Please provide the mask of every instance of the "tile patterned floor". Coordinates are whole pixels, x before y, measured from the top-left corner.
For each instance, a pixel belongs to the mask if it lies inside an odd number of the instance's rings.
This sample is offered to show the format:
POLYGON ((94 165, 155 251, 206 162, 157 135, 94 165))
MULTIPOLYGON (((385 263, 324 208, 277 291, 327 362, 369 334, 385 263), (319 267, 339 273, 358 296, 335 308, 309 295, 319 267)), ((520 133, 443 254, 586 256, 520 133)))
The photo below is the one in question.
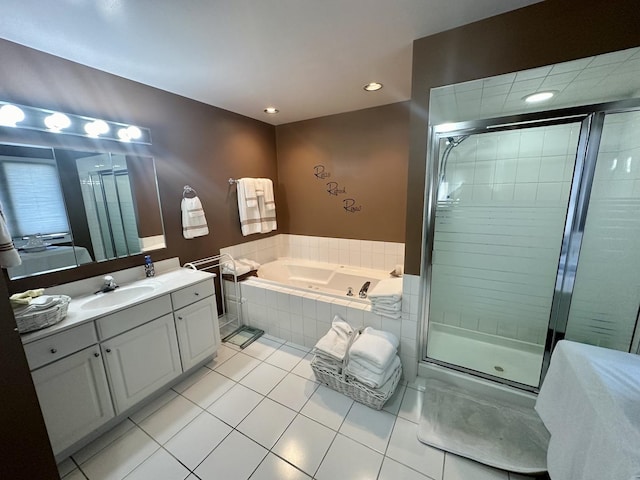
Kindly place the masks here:
POLYGON ((420 384, 401 384, 394 396, 380 412, 370 409, 316 382, 310 367, 311 356, 308 349, 267 336, 241 351, 232 346, 222 345, 217 358, 59 465, 60 477, 65 480, 245 480, 331 480, 335 479, 410 480, 532 480, 527 477, 493 469, 422 444, 415 437, 422 403, 420 384))

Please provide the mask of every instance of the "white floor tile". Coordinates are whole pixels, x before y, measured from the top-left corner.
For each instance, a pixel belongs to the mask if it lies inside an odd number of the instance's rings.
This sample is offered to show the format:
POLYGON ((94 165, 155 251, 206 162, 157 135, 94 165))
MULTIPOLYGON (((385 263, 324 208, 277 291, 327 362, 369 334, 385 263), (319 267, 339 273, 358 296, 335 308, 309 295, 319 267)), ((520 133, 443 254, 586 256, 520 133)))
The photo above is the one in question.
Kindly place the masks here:
POLYGON ((298 343, 296 343, 289 341, 290 342, 286 342, 286 345, 290 347, 295 348, 304 352, 305 354, 310 352, 311 350, 311 348, 305 346, 298 343))
POLYGON ((417 424, 408 421, 398 416, 389 444, 386 454, 387 456, 416 470, 432 478, 437 479, 442 478, 444 459, 444 452, 429 446, 421 443, 417 438, 417 424))
POLYGON ((288 463, 271 453, 269 453, 259 466, 258 468, 250 478, 250 480, 310 480, 310 477, 288 463))
POLYGON ((261 360, 265 359, 279 348, 282 344, 262 337, 257 340, 241 351, 245 354, 261 360))
POLYGON ((216 357, 212 359, 209 363, 205 364, 206 368, 214 369, 216 368, 229 359, 238 353, 238 351, 228 347, 224 344, 221 344, 218 348, 216 357))
POLYGON ((240 383, 245 386, 266 396, 287 374, 286 371, 272 365, 266 363, 262 363, 256 367, 241 380, 240 383))
MULTIPOLYGON (((433 480, 388 457, 385 457, 382 466, 378 480, 433 480)), ((465 480, 476 480, 473 476, 465 480)))
POLYGON ((355 479, 376 479, 384 456, 340 434, 338 434, 321 464, 315 476, 316 480, 355 479))
POLYGON ((83 464, 90 458, 116 440, 121 437, 131 429, 135 427, 135 424, 128 419, 126 419, 90 443, 74 454, 72 456, 74 461, 79 464, 83 464))
POLYGON ((336 434, 334 431, 320 424, 301 415, 298 415, 273 448, 273 452, 297 467, 306 473, 312 476, 314 475, 336 434))
POLYGON ((175 392, 182 393, 194 384, 196 383, 211 372, 210 368, 202 367, 197 369, 183 380, 173 386, 172 388, 175 392))
POLYGON ((133 427, 129 431, 95 455, 80 467, 89 480, 120 480, 132 471, 139 465, 152 455, 152 454, 161 447, 155 442, 138 427, 133 427))
POLYGON ((380 453, 384 454, 391 435, 396 417, 389 413, 382 410, 378 411, 356 402, 353 405, 339 431, 341 433, 375 450, 380 453))
POLYGON ((62 480, 87 480, 87 478, 79 469, 75 469, 62 478, 62 480))
POLYGON ((237 429, 263 446, 270 449, 274 445, 296 416, 296 412, 282 405, 267 398, 266 398, 238 425, 237 429))
POLYGON ((214 415, 228 424, 234 427, 244 419, 249 412, 255 408, 264 397, 260 394, 240 384, 236 384, 221 397, 210 406, 207 410, 214 415))
POLYGON ((200 480, 196 475, 192 474, 190 475, 184 480, 200 480))
POLYGON ((70 457, 57 464, 58 471, 59 475, 61 478, 67 475, 77 468, 77 466, 73 460, 70 457))
POLYGON ((175 398, 178 394, 175 390, 170 389, 165 392, 155 399, 146 405, 129 416, 132 421, 136 423, 139 423, 153 413, 170 401, 175 398))
POLYGON ((267 450, 238 432, 234 431, 197 467, 194 473, 203 480, 238 479, 247 479, 261 462, 268 452, 267 450))
POLYGON ((318 384, 309 380, 304 379, 293 374, 289 374, 269 393, 268 397, 294 410, 299 411, 315 391, 318 386, 318 384))
POLYGON ((191 470, 197 467, 207 455, 213 451, 217 446, 232 430, 228 425, 213 416, 207 412, 203 412, 170 439, 164 446, 167 450, 191 470))
POLYGON ((403 398, 406 389, 406 385, 399 384, 396 389, 392 397, 387 401, 383 407, 383 410, 396 415, 398 414, 403 398))
POLYGON ((313 358, 313 354, 308 354, 290 371, 293 373, 304 378, 314 381, 316 380, 315 375, 311 367, 311 361, 313 358))
POLYGON ((174 435, 201 413, 202 409, 182 396, 178 396, 172 400, 142 421, 139 426, 160 444, 164 444, 174 435))
POLYGON ((475 462, 471 460, 448 453, 446 453, 445 458, 443 480, 464 480, 472 478, 475 480, 509 480, 509 473, 475 462))
POLYGON ((260 360, 251 357, 242 353, 238 353, 216 368, 216 371, 225 376, 237 382, 241 379, 260 363, 260 360))
POLYGON ((288 371, 291 371, 302 359, 307 353, 303 351, 285 344, 266 359, 265 362, 273 365, 288 371))
POLYGON ((157 451, 125 477, 125 480, 174 480, 186 478, 191 472, 186 468, 165 450, 161 448, 157 451))
POLYGON ((304 406, 300 413, 332 429, 337 431, 340 427, 349 410, 354 402, 348 397, 323 385, 320 385, 304 406))
POLYGON ((208 371, 210 373, 181 393, 183 396, 200 406, 202 408, 207 408, 231 388, 235 385, 234 381, 222 375, 215 371, 208 371))
POLYGON ((278 337, 272 336, 274 335, 265 334, 260 337, 260 338, 267 339, 277 343, 281 345, 285 343, 285 340, 282 339, 278 337))
POLYGON ((424 392, 415 389, 411 387, 407 387, 398 414, 401 417, 414 423, 419 423, 423 404, 424 392))

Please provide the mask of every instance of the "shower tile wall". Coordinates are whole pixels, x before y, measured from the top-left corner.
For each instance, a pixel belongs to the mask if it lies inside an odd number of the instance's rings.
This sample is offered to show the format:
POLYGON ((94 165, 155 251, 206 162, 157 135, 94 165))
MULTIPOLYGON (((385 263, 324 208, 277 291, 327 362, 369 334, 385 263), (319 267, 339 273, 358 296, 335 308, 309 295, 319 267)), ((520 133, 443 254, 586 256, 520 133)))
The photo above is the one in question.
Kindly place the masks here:
MULTIPOLYGON (((446 187, 450 206, 440 201, 438 208, 446 214, 446 208, 450 209, 451 217, 445 220, 450 225, 457 221, 458 227, 467 228, 467 222, 479 212, 488 217, 487 225, 481 225, 466 232, 475 250, 465 250, 466 246, 460 243, 451 247, 442 244, 459 242, 453 227, 442 234, 439 255, 450 255, 449 264, 458 269, 457 275, 486 276, 477 281, 485 282, 490 280, 486 262, 508 262, 510 271, 514 261, 521 264, 518 270, 521 274, 538 273, 542 268, 538 261, 530 256, 527 246, 500 246, 500 235, 511 236, 516 227, 512 220, 503 220, 510 215, 510 207, 530 209, 532 225, 536 225, 535 234, 545 238, 549 248, 559 248, 562 232, 556 224, 564 221, 564 212, 558 206, 567 201, 571 185, 579 125, 573 124, 565 126, 539 127, 522 130, 473 135, 451 150, 446 171, 446 187), (546 206, 553 220, 544 218, 546 206), (501 251, 508 252, 509 256, 501 257, 501 251), (471 206, 475 210, 464 210, 471 206)), ((537 315, 509 316, 493 315, 488 311, 464 311, 455 308, 456 300, 432 297, 429 321, 538 344, 545 344, 548 318, 537 315)), ((521 293, 500 292, 500 301, 506 303, 522 303, 521 293)), ((540 284, 540 289, 553 288, 553 277, 547 286, 540 284)), ((440 293, 443 297, 452 292, 443 286, 440 293)), ((444 195, 439 191, 439 199, 443 201, 444 195)), ((551 290, 546 295, 550 303, 551 290)), ((535 308, 544 310, 545 304, 535 308)), ((511 282, 519 281, 515 275, 511 282)), ((557 261, 557 256, 549 261, 557 261)))

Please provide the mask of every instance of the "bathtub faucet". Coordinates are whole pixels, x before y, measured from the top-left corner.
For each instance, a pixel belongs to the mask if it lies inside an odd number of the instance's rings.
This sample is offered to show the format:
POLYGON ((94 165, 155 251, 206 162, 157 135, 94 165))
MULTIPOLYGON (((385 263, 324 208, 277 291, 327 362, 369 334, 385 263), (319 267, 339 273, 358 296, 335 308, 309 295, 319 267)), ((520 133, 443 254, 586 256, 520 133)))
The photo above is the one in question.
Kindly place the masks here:
POLYGON ((367 297, 367 293, 371 283, 372 282, 368 281, 364 283, 359 292, 359 297, 364 299, 365 298, 367 297))

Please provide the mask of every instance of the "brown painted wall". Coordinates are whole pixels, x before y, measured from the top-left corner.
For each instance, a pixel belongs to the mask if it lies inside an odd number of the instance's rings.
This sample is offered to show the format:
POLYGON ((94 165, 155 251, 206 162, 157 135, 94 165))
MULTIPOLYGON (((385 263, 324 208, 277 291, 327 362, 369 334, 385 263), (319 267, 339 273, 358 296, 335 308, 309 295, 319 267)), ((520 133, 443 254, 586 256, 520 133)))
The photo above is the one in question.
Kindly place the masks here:
MULTIPOLYGON (((155 158, 167 245, 167 249, 151 254, 154 260, 177 256, 184 262, 216 254, 221 247, 255 239, 241 236, 239 224, 235 186, 230 187, 226 179, 247 176, 271 178, 277 184, 275 128, 265 123, 112 75, 0 39, 0 98, 17 103, 140 125, 151 130, 153 145, 146 147, 124 146, 117 142, 99 141, 55 135, 47 135, 60 147, 90 150, 95 147, 126 154, 151 156, 155 158), (186 183, 196 189, 204 207, 210 229, 209 236, 185 241, 181 232, 180 202, 183 188, 186 183)), ((142 264, 144 259, 139 256, 84 266, 67 271, 10 282, 9 289, 13 292, 37 286, 49 286, 142 264)), ((0 128, 0 142, 42 144, 42 134, 0 128)), ((279 232, 287 232, 286 220, 279 218, 279 232)))
POLYGON ((405 224, 406 178, 408 159, 408 101, 389 105, 277 126, 278 176, 278 194, 279 214, 287 219, 290 233, 295 234, 368 240, 404 242, 405 224), (354 207, 362 207, 360 211, 348 212, 344 207, 345 199, 355 199, 354 207), (331 177, 321 179, 314 175, 314 168, 320 164, 331 177), (329 194, 327 190, 333 186, 339 190, 345 189, 347 193, 329 194))
POLYGON ((636 0, 615 0, 611 1, 591 0, 572 1, 564 0, 547 0, 541 3, 414 41, 410 138, 410 154, 408 179, 405 264, 406 273, 416 274, 420 272, 424 191, 425 183, 426 134, 428 121, 429 93, 431 88, 585 57, 640 45, 640 3, 636 0))

